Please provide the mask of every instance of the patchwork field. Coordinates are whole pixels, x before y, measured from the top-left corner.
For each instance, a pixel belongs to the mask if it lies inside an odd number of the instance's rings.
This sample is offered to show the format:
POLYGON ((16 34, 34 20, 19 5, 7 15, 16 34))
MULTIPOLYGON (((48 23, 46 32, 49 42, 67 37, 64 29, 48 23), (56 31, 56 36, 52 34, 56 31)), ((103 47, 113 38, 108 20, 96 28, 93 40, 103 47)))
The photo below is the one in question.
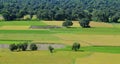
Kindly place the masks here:
POLYGON ((4 22, 0 22, 0 44, 4 44, 19 43, 26 41, 30 41, 34 43, 61 43, 66 45, 66 48, 59 50, 55 50, 55 53, 51 54, 50 55, 49 51, 38 51, 14 52, 10 52, 7 48, 7 50, 1 48, 0 51, 0 64, 114 64, 116 61, 116 64, 119 64, 120 62, 118 59, 119 59, 120 54, 119 49, 120 51, 120 24, 114 24, 104 23, 92 22, 89 24, 93 27, 91 28, 81 28, 78 23, 77 21, 72 22, 75 24, 70 28, 66 28, 62 27, 63 28, 45 29, 30 29, 31 26, 46 26, 50 25, 59 26, 61 27, 63 21, 41 21, 24 21, 20 22, 18 21, 6 22, 2 21, 4 22), (71 51, 71 50, 70 46, 75 42, 79 42, 81 45, 81 50, 77 52, 71 51), (108 58, 110 59, 105 59, 108 58), (108 61, 111 60, 113 61, 108 61), (29 59, 29 63, 28 61, 29 59))

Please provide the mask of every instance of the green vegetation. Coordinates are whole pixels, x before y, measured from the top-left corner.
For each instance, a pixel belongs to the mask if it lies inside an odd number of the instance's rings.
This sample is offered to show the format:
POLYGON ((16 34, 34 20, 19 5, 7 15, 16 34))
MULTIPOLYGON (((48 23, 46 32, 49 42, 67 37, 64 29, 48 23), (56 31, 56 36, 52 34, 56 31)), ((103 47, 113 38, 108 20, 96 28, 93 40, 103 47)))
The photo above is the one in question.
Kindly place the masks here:
POLYGON ((80 43, 75 43, 77 42, 73 43, 72 48, 72 50, 77 51, 80 49, 80 43))
POLYGON ((84 19, 79 20, 79 23, 82 28, 90 28, 90 24, 89 26, 90 22, 90 20, 86 18, 82 18, 84 19))
POLYGON ((9 49, 12 51, 22 51, 20 50, 25 51, 26 51, 28 46, 28 42, 23 42, 25 43, 17 43, 19 44, 14 43, 9 45, 9 49))
POLYGON ((30 43, 32 41, 28 40, 0 40, 0 44, 14 44, 15 43, 16 44, 23 43, 27 41, 30 43))
POLYGON ((120 46, 91 46, 89 47, 82 47, 81 50, 89 51, 93 52, 97 52, 108 53, 115 53, 120 54, 120 50, 119 52, 120 48, 120 46))
MULTIPOLYGON (((53 52, 52 48, 54 47, 50 47, 49 46, 49 51, 27 51, 15 52, 11 52, 7 49, 0 49, 0 64, 5 64, 3 63, 10 64, 22 64, 26 63, 30 64, 33 63, 38 64, 36 63, 47 64, 62 64, 60 63, 69 64, 76 63, 76 59, 81 58, 81 59, 84 58, 88 57, 94 53, 106 53, 110 54, 112 53, 116 54, 120 54, 119 50, 120 50, 119 44, 120 45, 119 41, 120 35, 119 37, 120 33, 119 24, 113 24, 112 27, 108 27, 102 26, 104 27, 99 27, 83 28, 79 27, 79 23, 77 27, 70 26, 72 27, 70 28, 61 28, 41 29, 43 30, 39 29, 35 30, 31 29, 23 30, 0 30, 0 44, 14 44, 18 46, 17 51, 22 50, 21 47, 22 49, 22 45, 18 43, 26 43, 24 42, 29 41, 31 42, 27 44, 31 44, 30 47, 31 50, 36 50, 37 48, 35 44, 33 43, 56 43, 65 44, 66 46, 65 48, 59 49, 55 49, 53 54, 52 51, 53 52), (74 44, 74 46, 72 46, 74 42, 79 42, 80 44, 80 46, 74 44), (77 52, 72 51, 72 48, 76 48, 74 50, 78 49, 77 50, 77 52), (28 59, 29 61, 29 62, 24 60, 28 59), (5 60, 5 59, 9 59, 10 60, 5 60), (14 59, 15 59, 17 60, 15 62, 14 59), (49 52, 50 51, 52 54, 49 53, 49 52), (33 44, 30 43, 32 42, 33 44), (92 46, 95 45, 97 46, 92 46), (19 58, 17 59, 15 58, 19 58), (116 42, 117 41, 119 42, 116 42), (19 62, 20 61, 22 62, 19 62)), ((9 23, 8 21, 7 24, 0 24, 3 26, 10 25, 13 26, 14 26, 14 24, 12 25, 12 23, 11 21, 9 25, 9 23)), ((39 26, 46 26, 48 25, 43 22, 40 22, 39 26)), ((20 24, 17 22, 19 26, 24 26, 29 25, 25 23, 24 25, 20 24)), ((30 26, 34 25, 38 25, 37 22, 34 24, 33 25, 32 22, 29 24, 30 26)), ((9 48, 12 50, 13 50, 13 48, 9 48)), ((23 47, 24 48, 24 45, 23 47)), ((24 50, 26 49, 23 49, 24 50)))
POLYGON ((51 31, 47 30, 0 30, 0 34, 53 34, 51 31))
POLYGON ((56 0, 27 0, 23 1, 19 0, 8 0, 10 1, 6 0, 1 0, 0 3, 0 14, 2 14, 5 20, 33 20, 34 17, 36 21, 37 19, 42 20, 63 20, 67 19, 72 20, 76 20, 84 18, 88 18, 92 20, 104 22, 119 22, 118 19, 119 21, 120 15, 120 10, 119 12, 120 6, 119 8, 120 1, 118 0, 88 0, 59 0, 60 1, 56 0))
POLYGON ((109 34, 113 34, 111 35, 115 34, 118 35, 116 34, 120 34, 119 32, 120 30, 119 28, 114 28, 100 27, 99 28, 97 27, 98 28, 94 27, 89 29, 90 28, 84 28, 86 29, 80 28, 76 28, 72 27, 74 28, 68 28, 70 29, 65 28, 57 29, 52 29, 51 32, 58 33, 71 33, 75 34, 73 33, 84 34, 105 34, 103 35, 109 34))
POLYGON ((63 22, 62 26, 67 27, 67 28, 73 25, 72 21, 68 20, 65 20, 65 22, 63 22))
POLYGON ((30 49, 33 51, 37 50, 38 48, 36 44, 35 43, 31 43, 33 44, 30 44, 30 49))
POLYGON ((49 46, 48 48, 51 54, 52 52, 53 54, 54 48, 52 46, 49 46))

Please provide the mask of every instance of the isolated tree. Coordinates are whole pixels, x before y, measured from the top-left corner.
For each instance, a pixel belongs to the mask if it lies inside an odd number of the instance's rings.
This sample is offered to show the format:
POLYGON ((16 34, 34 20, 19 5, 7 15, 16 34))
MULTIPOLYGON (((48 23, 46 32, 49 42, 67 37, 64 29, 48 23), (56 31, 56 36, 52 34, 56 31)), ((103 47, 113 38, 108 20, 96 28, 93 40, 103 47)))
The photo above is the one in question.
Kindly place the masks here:
POLYGON ((51 54, 52 53, 53 53, 54 48, 51 46, 48 47, 48 48, 51 54))
POLYGON ((33 44, 30 44, 30 49, 33 51, 37 50, 38 48, 36 44, 35 43, 31 43, 33 44))
POLYGON ((17 50, 18 48, 16 44, 10 44, 9 47, 10 50, 13 51, 17 50))
POLYGON ((75 42, 74 44, 73 42, 72 49, 72 50, 77 51, 80 49, 80 44, 75 42))
POLYGON ((63 22, 62 26, 67 27, 67 28, 73 25, 72 21, 68 20, 65 20, 65 22, 63 22))
POLYGON ((84 18, 80 20, 79 19, 79 23, 82 28, 90 28, 90 24, 89 26, 90 22, 90 20, 88 18, 84 18))

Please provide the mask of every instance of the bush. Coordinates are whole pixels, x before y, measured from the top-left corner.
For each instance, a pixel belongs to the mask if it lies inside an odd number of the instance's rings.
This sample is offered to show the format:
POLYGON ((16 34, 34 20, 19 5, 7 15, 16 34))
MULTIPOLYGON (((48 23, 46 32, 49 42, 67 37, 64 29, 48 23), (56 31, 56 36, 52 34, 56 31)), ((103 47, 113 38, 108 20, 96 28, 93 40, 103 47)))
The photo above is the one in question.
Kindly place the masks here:
POLYGON ((38 49, 37 45, 33 43, 31 44, 30 45, 30 49, 33 51, 38 49))
POLYGON ((48 47, 50 52, 53 53, 54 48, 51 46, 48 47))
POLYGON ((63 22, 62 26, 67 27, 72 26, 73 25, 72 21, 68 20, 65 20, 65 22, 63 22))
POLYGON ((77 51, 80 49, 80 44, 78 43, 74 43, 72 46, 72 50, 77 51))
POLYGON ((90 28, 90 24, 89 26, 90 22, 90 20, 86 18, 82 18, 84 19, 79 20, 79 23, 82 28, 90 28))
POLYGON ((24 43, 20 45, 22 46, 21 47, 22 51, 26 51, 28 46, 28 43, 24 43))
POLYGON ((31 16, 30 15, 26 15, 22 18, 25 20, 31 20, 31 16))
POLYGON ((13 44, 10 44, 9 47, 10 50, 13 51, 17 50, 18 49, 17 45, 13 44))

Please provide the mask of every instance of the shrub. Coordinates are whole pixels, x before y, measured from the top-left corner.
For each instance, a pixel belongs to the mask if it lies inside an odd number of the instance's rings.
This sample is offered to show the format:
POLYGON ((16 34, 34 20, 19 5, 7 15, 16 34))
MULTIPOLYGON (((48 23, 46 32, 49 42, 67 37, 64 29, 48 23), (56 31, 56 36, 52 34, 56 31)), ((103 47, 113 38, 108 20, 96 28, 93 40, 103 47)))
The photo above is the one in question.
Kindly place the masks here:
POLYGON ((80 44, 78 43, 73 43, 72 48, 72 50, 77 51, 80 49, 80 44))
POLYGON ((79 23, 82 28, 90 28, 90 24, 89 26, 90 22, 90 20, 86 18, 82 18, 84 19, 79 20, 79 23))
POLYGON ((47 47, 49 48, 50 53, 53 53, 54 48, 51 46, 47 47))
POLYGON ((9 47, 10 50, 13 51, 17 50, 18 49, 17 45, 13 44, 10 44, 9 47))
POLYGON ((63 22, 62 26, 67 27, 68 29, 68 27, 73 25, 72 21, 68 20, 65 20, 65 22, 63 22))
POLYGON ((33 43, 31 44, 30 45, 30 49, 33 51, 38 49, 37 45, 33 43))
POLYGON ((22 18, 25 20, 30 20, 31 18, 31 16, 30 15, 26 15, 22 18))
POLYGON ((21 47, 22 51, 26 51, 28 46, 28 43, 24 43, 20 45, 22 46, 21 47))

